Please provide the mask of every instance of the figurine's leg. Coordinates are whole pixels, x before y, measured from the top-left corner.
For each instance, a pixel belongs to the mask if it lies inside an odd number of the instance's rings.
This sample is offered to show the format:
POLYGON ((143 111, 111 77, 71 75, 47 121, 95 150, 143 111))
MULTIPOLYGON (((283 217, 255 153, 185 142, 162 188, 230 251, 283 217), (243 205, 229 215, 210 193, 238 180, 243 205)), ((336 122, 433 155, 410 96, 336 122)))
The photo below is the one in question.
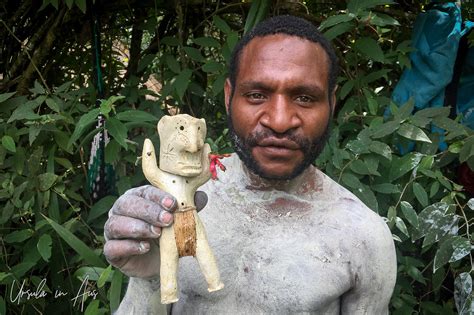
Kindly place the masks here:
POLYGON ((208 243, 207 236, 204 227, 199 218, 195 210, 194 213, 196 224, 196 258, 205 277, 208 284, 208 291, 211 292, 219 290, 223 288, 224 286, 220 279, 220 276, 215 257, 208 243))
POLYGON ((162 228, 162 233, 160 239, 160 278, 161 300, 161 304, 169 304, 178 301, 177 282, 178 258, 178 253, 176 245, 173 226, 162 228))

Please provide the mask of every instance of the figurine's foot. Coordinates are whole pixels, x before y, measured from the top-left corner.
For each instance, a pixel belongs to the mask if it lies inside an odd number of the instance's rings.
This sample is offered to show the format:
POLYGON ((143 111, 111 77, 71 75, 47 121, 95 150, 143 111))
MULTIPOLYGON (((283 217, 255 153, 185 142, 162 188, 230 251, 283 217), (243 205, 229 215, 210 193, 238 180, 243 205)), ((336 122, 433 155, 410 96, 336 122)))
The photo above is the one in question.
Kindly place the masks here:
POLYGON ((177 293, 178 292, 170 292, 168 293, 161 291, 161 303, 164 304, 169 304, 177 302, 179 299, 177 293))
POLYGON ((221 282, 216 285, 214 286, 209 286, 208 288, 208 292, 212 292, 217 291, 223 288, 224 288, 224 284, 221 282))
POLYGON ((171 298, 173 299, 167 298, 162 298, 161 300, 161 304, 169 304, 177 302, 180 299, 176 298, 171 298))

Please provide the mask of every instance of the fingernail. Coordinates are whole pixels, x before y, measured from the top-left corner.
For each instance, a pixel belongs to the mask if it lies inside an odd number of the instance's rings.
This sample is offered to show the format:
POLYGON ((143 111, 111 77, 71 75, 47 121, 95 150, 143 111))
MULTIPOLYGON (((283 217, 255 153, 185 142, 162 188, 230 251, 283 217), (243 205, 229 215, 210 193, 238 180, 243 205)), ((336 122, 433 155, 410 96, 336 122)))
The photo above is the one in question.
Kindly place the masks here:
POLYGON ((165 208, 169 210, 174 206, 175 200, 169 197, 164 197, 162 200, 162 206, 165 208))
POLYGON ((150 225, 150 229, 153 234, 157 236, 160 236, 161 234, 161 229, 152 225, 150 225))
POLYGON ((142 253, 149 252, 147 251, 151 248, 150 247, 149 243, 143 241, 139 243, 139 251, 142 253))
POLYGON ((160 221, 165 224, 168 224, 172 222, 173 218, 172 214, 168 212, 164 211, 162 211, 160 215, 160 221))

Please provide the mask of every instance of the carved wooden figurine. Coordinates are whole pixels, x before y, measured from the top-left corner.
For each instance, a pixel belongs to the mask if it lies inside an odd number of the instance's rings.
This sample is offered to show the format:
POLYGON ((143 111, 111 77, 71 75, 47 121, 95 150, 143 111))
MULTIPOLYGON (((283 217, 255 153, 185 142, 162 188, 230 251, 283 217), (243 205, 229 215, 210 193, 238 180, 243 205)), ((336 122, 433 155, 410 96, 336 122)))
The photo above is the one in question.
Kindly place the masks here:
POLYGON ((173 116, 164 116, 158 123, 158 131, 160 139, 160 164, 158 168, 153 144, 149 139, 145 139, 142 156, 142 163, 143 173, 151 184, 171 194, 177 199, 178 208, 174 216, 174 222, 171 226, 162 228, 162 233, 159 241, 161 262, 160 269, 161 303, 166 304, 178 301, 177 280, 178 258, 185 256, 195 256, 206 279, 209 293, 225 287, 221 281, 215 258, 209 245, 204 227, 198 216, 194 202, 194 196, 197 189, 211 178, 209 157, 210 149, 209 145, 204 143, 206 132, 205 120, 195 118, 186 114, 173 116))

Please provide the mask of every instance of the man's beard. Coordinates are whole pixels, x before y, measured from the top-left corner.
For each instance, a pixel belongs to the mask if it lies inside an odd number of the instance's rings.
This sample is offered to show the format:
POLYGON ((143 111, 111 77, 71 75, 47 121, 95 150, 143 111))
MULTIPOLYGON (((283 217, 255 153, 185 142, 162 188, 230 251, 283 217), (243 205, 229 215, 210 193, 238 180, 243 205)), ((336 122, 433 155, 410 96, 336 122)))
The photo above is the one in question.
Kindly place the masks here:
POLYGON ((243 138, 236 134, 232 121, 231 108, 229 111, 227 118, 229 130, 229 134, 235 151, 248 169, 255 174, 265 179, 276 180, 289 180, 294 178, 301 174, 305 169, 313 163, 320 154, 324 148, 329 136, 329 120, 323 133, 319 136, 312 139, 299 136, 295 134, 294 130, 290 130, 284 133, 276 133, 270 129, 265 129, 264 131, 251 133, 247 138, 243 138), (252 149, 260 142, 267 137, 273 137, 281 139, 286 139, 297 143, 304 156, 303 161, 295 167, 291 173, 287 175, 278 176, 266 173, 252 155, 252 149))

